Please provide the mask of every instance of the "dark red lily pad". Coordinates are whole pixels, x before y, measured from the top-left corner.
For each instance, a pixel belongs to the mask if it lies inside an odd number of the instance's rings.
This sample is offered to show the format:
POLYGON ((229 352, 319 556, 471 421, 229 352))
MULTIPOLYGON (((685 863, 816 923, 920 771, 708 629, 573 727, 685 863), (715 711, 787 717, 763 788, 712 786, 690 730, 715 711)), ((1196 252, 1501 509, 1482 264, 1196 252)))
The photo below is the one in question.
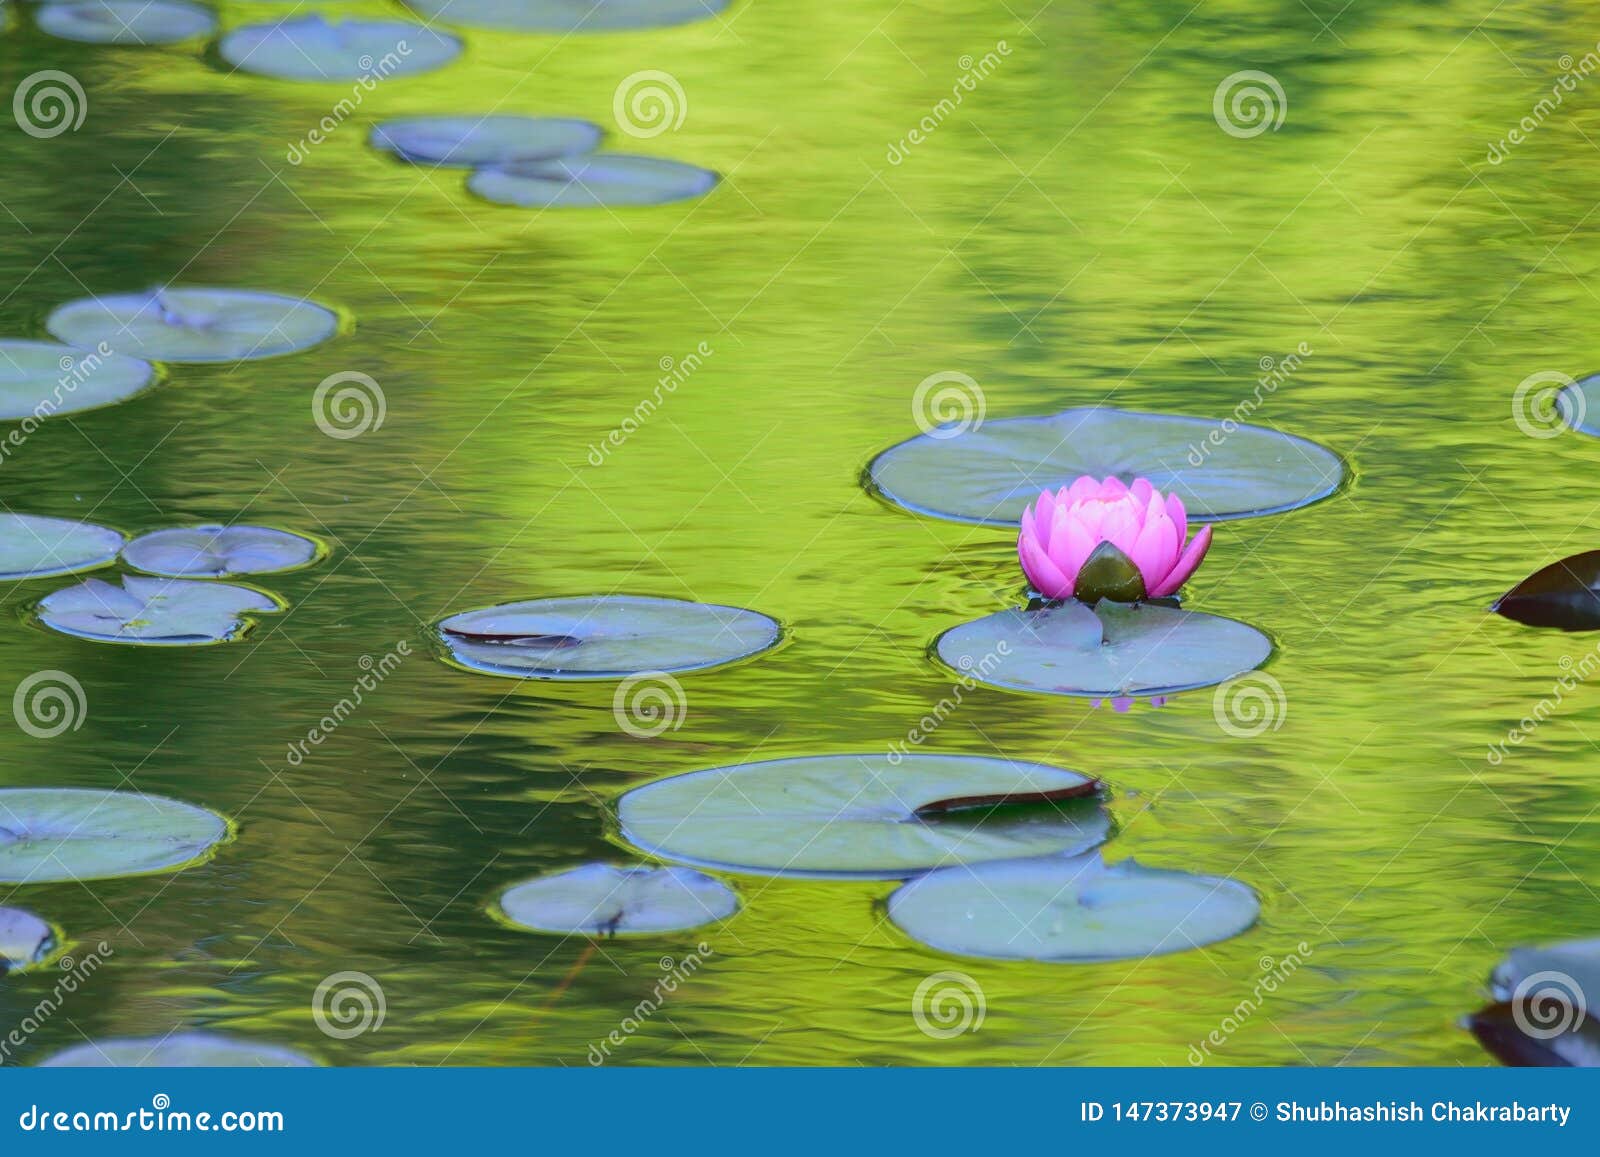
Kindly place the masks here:
POLYGON ((917 806, 912 815, 922 819, 964 811, 1005 807, 1025 807, 1096 796, 1103 786, 1099 780, 1090 779, 1081 783, 1054 790, 969 795, 938 800, 917 806))
POLYGON ((1543 568, 1516 585, 1491 606, 1492 611, 1525 625, 1573 631, 1600 629, 1600 549, 1570 556, 1543 568))
POLYGON ((1499 1001, 1467 1017, 1466 1026, 1486 1050, 1503 1064, 1512 1067, 1600 1067, 1600 1024, 1587 1016, 1575 1026, 1554 1036, 1546 1037, 1524 1030, 1529 1018, 1511 1001, 1499 1001))

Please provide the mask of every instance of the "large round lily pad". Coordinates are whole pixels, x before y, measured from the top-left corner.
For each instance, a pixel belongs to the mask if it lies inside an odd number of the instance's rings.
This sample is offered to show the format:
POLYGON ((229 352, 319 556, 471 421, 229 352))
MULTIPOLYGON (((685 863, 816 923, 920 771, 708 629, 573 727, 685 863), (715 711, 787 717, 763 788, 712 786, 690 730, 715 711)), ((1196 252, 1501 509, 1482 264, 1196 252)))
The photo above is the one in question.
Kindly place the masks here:
POLYGON ((91 1041, 72 1046, 42 1062, 40 1067, 239 1068, 280 1067, 314 1067, 316 1062, 294 1050, 271 1044, 201 1032, 185 1032, 158 1037, 91 1041))
POLYGON ((45 959, 54 949, 57 943, 56 932, 48 923, 33 913, 23 909, 11 907, 0 907, 0 975, 20 971, 45 959))
POLYGON ((318 559, 322 549, 317 542, 300 535, 267 527, 243 525, 205 525, 155 531, 135 538, 123 548, 122 556, 127 565, 150 574, 174 577, 218 577, 279 572, 304 566, 318 559))
POLYGON ((590 121, 568 118, 487 115, 454 117, 436 116, 388 120, 374 127, 370 139, 373 146, 415 163, 454 167, 466 167, 540 161, 590 152, 600 143, 602 131, 590 121))
POLYGON ((315 14, 267 24, 249 24, 224 35, 217 49, 224 60, 242 70, 281 79, 317 81, 383 80, 394 76, 421 73, 442 67, 461 53, 461 41, 410 21, 344 19, 335 23, 315 14))
POLYGON ((50 594, 39 603, 37 614, 43 624, 64 633, 103 642, 166 646, 211 644, 241 638, 251 624, 248 614, 280 611, 282 605, 262 592, 230 584, 128 575, 119 586, 96 578, 50 594))
POLYGON ((646 672, 675 673, 717 666, 754 655, 775 645, 782 634, 779 624, 767 616, 740 608, 640 596, 598 596, 530 600, 456 614, 439 623, 440 634, 455 659, 474 670, 497 675, 559 679, 615 679, 646 672))
POLYGON ((559 33, 611 31, 666 26, 707 19, 726 9, 731 0, 407 0, 408 6, 426 17, 447 23, 509 30, 559 33))
POLYGON ((1070 599, 1062 603, 998 612, 947 631, 936 642, 937 655, 944 663, 985 684, 1008 689, 1100 698, 1133 695, 1162 695, 1220 683, 1258 667, 1272 652, 1269 637, 1243 623, 1218 616, 1155 604, 1121 604, 1103 601, 1092 608, 1070 599))
POLYGON ((81 299, 56 308, 46 321, 47 329, 62 341, 85 348, 98 348, 102 342, 111 350, 156 361, 198 363, 225 362, 274 356, 302 350, 332 337, 338 330, 338 317, 329 309, 310 301, 261 292, 205 288, 165 289, 81 299))
POLYGON ((1513 949, 1493 971, 1490 987, 1498 1000, 1536 1000, 1565 1001, 1572 1006, 1587 1008, 1600 1020, 1600 937, 1539 947, 1521 947, 1513 949))
POLYGON ((967 956, 1061 962, 1084 962, 1137 959, 1198 947, 1234 936, 1256 923, 1260 903, 1251 888, 1235 880, 1146 867, 1129 860, 1108 867, 1096 853, 1077 857, 1038 857, 943 868, 908 882, 889 897, 889 919, 915 939, 940 951, 967 956))
POLYGON ((699 865, 757 874, 878 879, 900 878, 942 865, 1050 853, 1077 853, 1099 845, 1110 835, 1110 821, 1095 796, 1097 781, 1072 771, 1043 765, 974 756, 876 753, 783 759, 711 769, 665 779, 625 793, 617 805, 623 837, 654 855, 699 865))
POLYGON ((35 22, 42 31, 54 37, 86 43, 139 46, 172 44, 209 34, 215 26, 215 19, 207 8, 180 0, 51 0, 36 7, 35 22))
POLYGON ((1215 522, 1291 510, 1328 496, 1338 488, 1344 469, 1337 455, 1305 439, 1258 427, 1209 419, 1090 407, 1069 409, 1053 415, 986 421, 968 430, 940 429, 905 441, 882 452, 869 466, 870 483, 890 501, 913 511, 955 521, 993 525, 1018 525, 1024 508, 1046 489, 1057 490, 1084 475, 1117 477, 1127 484, 1142 476, 1160 490, 1178 495, 1192 519, 1215 522))
POLYGON ((693 165, 655 157, 603 153, 539 162, 516 163, 477 169, 467 180, 469 191, 499 204, 536 208, 655 205, 701 196, 716 185, 717 174, 693 165))
POLYGON ((598 936, 675 932, 690 929, 727 918, 739 909, 737 894, 719 880, 686 867, 615 866, 597 863, 519 883, 503 892, 498 901, 499 912, 513 925, 537 931, 598 936))
POLYGON ((0 513, 0 580, 18 580, 63 574, 103 565, 115 559, 123 544, 124 536, 115 530, 74 520, 12 513, 0 513))
POLYGON ((166 870, 198 862, 229 835, 229 823, 212 811, 163 797, 130 792, 56 788, 0 788, 0 882, 17 884, 122 877, 166 870))
POLYGON ((16 340, 0 340, 0 419, 46 418, 55 414, 79 412, 123 401, 150 386, 157 378, 154 367, 144 360, 115 354, 106 355, 52 342, 16 340))

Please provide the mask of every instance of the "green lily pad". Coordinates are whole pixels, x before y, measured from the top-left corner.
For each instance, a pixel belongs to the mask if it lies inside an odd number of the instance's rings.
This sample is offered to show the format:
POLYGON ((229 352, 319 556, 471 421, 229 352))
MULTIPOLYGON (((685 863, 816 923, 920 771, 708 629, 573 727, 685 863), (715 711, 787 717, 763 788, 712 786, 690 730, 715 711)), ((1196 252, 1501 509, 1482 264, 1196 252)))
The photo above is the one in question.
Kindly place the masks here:
POLYGON ((267 527, 243 525, 205 525, 155 531, 135 538, 124 547, 121 555, 128 566, 149 574, 173 577, 220 577, 281 572, 308 565, 319 557, 322 549, 319 543, 300 535, 267 527))
POLYGON ((1491 991, 1499 1001, 1531 1001, 1535 1005, 1564 1003, 1574 1010, 1591 1010, 1600 1016, 1600 937, 1545 946, 1514 948, 1494 970, 1491 979, 1491 991))
POLYGON ((57 339, 84 348, 100 348, 102 343, 112 351, 157 361, 188 363, 228 362, 276 356, 308 348, 332 337, 338 331, 338 315, 312 301, 259 292, 202 288, 160 288, 146 292, 84 298, 56 308, 46 320, 46 326, 57 339))
POLYGON ((115 354, 105 355, 51 342, 12 340, 0 340, 0 419, 47 418, 51 415, 84 411, 124 401, 152 385, 158 377, 153 366, 142 360, 115 354))
POLYGON ((113 878, 161 871, 198 863, 230 834, 227 821, 211 811, 159 796, 128 792, 57 788, 0 788, 0 882, 17 884, 113 878))
POLYGON ((541 161, 589 152, 599 145, 602 135, 600 127, 589 121, 567 118, 508 115, 417 117, 386 121, 373 128, 369 143, 410 162, 449 167, 465 167, 541 161))
POLYGON ((186 1032, 159 1037, 92 1041, 72 1046, 41 1062, 40 1067, 222 1068, 314 1067, 317 1063, 299 1052, 276 1045, 200 1032, 186 1032))
POLYGON ((216 582, 190 581, 129 575, 118 585, 95 579, 53 593, 40 601, 36 612, 41 623, 55 630, 91 640, 129 644, 171 646, 212 644, 241 638, 251 624, 248 613, 279 612, 283 607, 274 598, 253 589, 216 582))
POLYGON ((501 204, 534 208, 656 205, 701 196, 713 188, 719 179, 715 173, 689 164, 655 157, 602 153, 537 162, 524 162, 479 168, 468 178, 468 189, 482 198, 501 204))
POLYGON ((119 532, 93 524, 58 518, 0 512, 0 580, 17 580, 58 575, 100 566, 113 561, 122 547, 125 538, 119 532))
POLYGON ((463 50, 460 40, 409 21, 345 19, 331 22, 318 13, 271 23, 244 25, 226 34, 218 45, 219 56, 238 69, 275 78, 302 81, 381 81, 391 77, 428 72, 451 62, 463 50))
POLYGON ((207 8, 180 0, 51 0, 36 7, 35 21, 39 28, 50 36, 85 43, 135 46, 171 44, 207 35, 215 28, 215 18, 207 8))
POLYGON ((0 975, 19 972, 43 960, 51 954, 57 943, 56 932, 47 922, 27 910, 11 907, 0 907, 0 975))
POLYGON ((709 18, 726 9, 731 0, 406 0, 409 7, 423 16, 446 23, 518 31, 557 33, 613 31, 674 25, 709 18))
POLYGON ((725 919, 740 907, 736 893, 719 880, 686 867, 617 866, 595 863, 514 885, 499 896, 498 911, 510 924, 535 931, 596 936, 662 933, 686 930, 725 919))

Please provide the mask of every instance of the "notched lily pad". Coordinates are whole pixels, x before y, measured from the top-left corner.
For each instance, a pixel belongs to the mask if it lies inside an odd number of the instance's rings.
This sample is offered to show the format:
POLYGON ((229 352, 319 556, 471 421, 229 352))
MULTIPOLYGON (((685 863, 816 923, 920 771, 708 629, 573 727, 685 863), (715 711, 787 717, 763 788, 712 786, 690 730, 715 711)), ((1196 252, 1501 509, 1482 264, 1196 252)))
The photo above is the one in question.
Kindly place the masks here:
POLYGON ((738 911, 738 896, 721 881, 697 871, 680 867, 617 866, 595 863, 514 885, 499 896, 498 911, 512 925, 536 931, 597 936, 663 933, 687 930, 725 919, 738 911))
POLYGON ((172 44, 207 35, 215 28, 217 22, 208 8, 178 0, 51 0, 36 7, 34 19, 39 28, 52 37, 86 43, 134 46, 172 44))
POLYGON ((41 623, 63 633, 98 641, 143 645, 176 646, 218 643, 242 638, 252 624, 248 614, 278 612, 283 606, 270 596, 252 589, 222 583, 127 575, 119 586, 96 578, 55 592, 41 600, 36 612, 41 623))
POLYGON ((935 643, 940 661, 984 684, 1007 689, 1099 698, 1160 696, 1220 683, 1258 667, 1271 654, 1271 640, 1254 628, 1223 617, 1151 603, 1129 605, 1103 602, 1092 608, 1073 600, 1033 608, 1004 610, 947 631, 935 643))
POLYGON ((142 360, 115 354, 106 355, 52 342, 0 339, 0 419, 47 418, 54 415, 88 410, 124 401, 151 386, 158 379, 154 366, 142 360))
POLYGON ((482 198, 501 204, 534 208, 655 205, 702 196, 717 184, 717 174, 685 163, 653 157, 601 153, 572 158, 484 167, 475 171, 468 179, 468 189, 482 198))
POLYGON ((710 769, 669 778, 626 792, 617 804, 622 836, 631 843, 655 855, 697 865, 757 874, 825 878, 895 879, 943 865, 1049 853, 1077 853, 1097 846, 1110 836, 1110 820, 1095 797, 1096 781, 1071 770, 974 756, 876 753, 793 758, 710 769))
POLYGON ((398 75, 415 74, 434 70, 452 61, 462 51, 461 41, 422 25, 403 21, 346 19, 334 22, 317 14, 270 23, 239 27, 222 38, 218 50, 224 60, 242 70, 276 78, 303 81, 381 80, 398 75))
POLYGON ((1526 625, 1574 631, 1600 629, 1600 549, 1573 555, 1546 566, 1516 585, 1491 606, 1491 611, 1526 625))
POLYGON ((910 439, 880 453, 868 468, 868 481, 887 499, 912 511, 959 522, 1018 526, 1024 508, 1045 489, 1057 490, 1084 475, 1118 477, 1127 484, 1143 476, 1157 489, 1180 496, 1192 520, 1219 521, 1281 512, 1304 506, 1334 493, 1343 478, 1343 464, 1333 452, 1304 439, 1262 427, 1235 424, 1224 436, 1220 420, 1089 407, 1069 409, 1053 415, 992 420, 965 430, 942 430, 910 439))
POLYGON ((272 1044, 202 1032, 185 1032, 160 1037, 115 1039, 86 1042, 72 1046, 41 1062, 40 1067, 230 1068, 287 1067, 314 1067, 316 1062, 299 1052, 272 1044))
POLYGON ((11 907, 0 907, 0 976, 10 972, 19 972, 46 959, 55 949, 57 942, 56 932, 47 922, 27 910, 11 907))
POLYGON ((942 868, 908 882, 892 894, 888 903, 889 919, 914 939, 940 951, 972 957, 1053 962, 1090 962, 1135 959, 1181 951, 1230 938, 1256 923, 1260 904, 1252 889, 1235 880, 1146 867, 1130 860, 1109 866, 1095 853, 1076 857, 1054 856, 1007 860, 942 868))
POLYGON ((10 581, 58 575, 100 566, 113 561, 122 548, 124 537, 120 532, 85 522, 41 516, 0 512, 0 580, 10 581))
POLYGON ((717 666, 752 656, 773 647, 781 638, 780 624, 763 614, 739 608, 641 596, 598 596, 530 600, 466 612, 449 617, 439 624, 440 635, 455 660, 476 671, 512 677, 562 679, 615 679, 645 672, 675 673, 717 666))
POLYGON ((136 537, 123 548, 122 557, 129 566, 149 574, 171 577, 219 577, 280 572, 308 565, 321 555, 321 545, 307 537, 267 527, 240 525, 205 525, 161 530, 136 537))
POLYGON ((451 167, 470 167, 540 161, 586 153, 597 147, 603 134, 598 125, 580 119, 507 115, 418 117, 387 121, 374 127, 369 141, 374 147, 414 163, 451 167))
POLYGON ((447 23, 519 31, 563 33, 612 31, 673 25, 711 18, 728 7, 731 0, 407 0, 408 6, 421 15, 447 23))
POLYGON ((189 866, 207 857, 230 833, 228 822, 212 811, 163 797, 130 792, 58 788, 0 788, 0 882, 16 884, 123 877, 189 866))
POLYGON ((45 322, 50 332, 62 341, 85 348, 100 348, 101 342, 113 351, 152 360, 183 363, 227 362, 275 356, 309 348, 333 336, 338 331, 338 315, 311 301, 262 292, 203 288, 160 288, 145 292, 80 299, 57 308, 45 322))

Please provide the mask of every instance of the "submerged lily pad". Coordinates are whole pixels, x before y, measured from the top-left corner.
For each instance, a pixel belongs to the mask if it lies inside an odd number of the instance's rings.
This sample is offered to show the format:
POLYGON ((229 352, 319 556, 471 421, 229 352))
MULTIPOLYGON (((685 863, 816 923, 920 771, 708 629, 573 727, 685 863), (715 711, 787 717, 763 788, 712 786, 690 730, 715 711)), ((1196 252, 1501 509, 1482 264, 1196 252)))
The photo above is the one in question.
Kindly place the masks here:
POLYGON ((455 660, 475 670, 496 675, 558 679, 614 679, 645 672, 676 673, 721 665, 754 655, 777 644, 782 633, 777 621, 748 609, 634 595, 532 599, 449 616, 438 627, 455 660))
POLYGON ((596 863, 514 885, 499 896, 499 911, 511 924, 536 931, 597 936, 674 932, 690 929, 730 917, 739 907, 737 895, 719 880, 686 867, 621 867, 596 863))
POLYGON ((408 6, 422 15, 448 23, 520 31, 557 32, 610 31, 673 25, 710 18, 728 7, 731 0, 406 0, 408 6))
POLYGON ((122 45, 165 45, 207 35, 216 27, 215 18, 207 8, 179 0, 51 0, 35 8, 35 22, 42 31, 54 37, 86 43, 122 45))
POLYGON ((155 367, 142 360, 117 354, 105 355, 52 342, 16 340, 0 340, 0 419, 46 418, 55 414, 77 412, 121 402, 150 386, 156 379, 155 367))
POLYGON ((54 950, 57 938, 54 929, 46 922, 31 912, 18 908, 0 906, 0 975, 20 971, 43 960, 54 950))
POLYGON ((892 894, 888 903, 889 918, 911 937, 935 949, 963 956, 1055 962, 1086 962, 1135 959, 1180 951, 1230 938, 1256 923, 1260 904, 1252 889, 1235 880, 1146 867, 1128 859, 1110 867, 1095 853, 1077 857, 1038 857, 943 868, 908 882, 892 894))
POLYGON ((540 161, 590 152, 599 144, 603 131, 591 122, 578 119, 508 115, 489 115, 474 117, 420 117, 386 121, 373 128, 370 141, 373 146, 411 162, 452 167, 466 167, 540 161))
POLYGON ((45 322, 50 332, 62 341, 85 348, 99 348, 102 343, 114 351, 158 361, 197 363, 224 362, 275 356, 308 348, 332 337, 338 331, 338 315, 314 302, 261 292, 206 288, 160 288, 145 292, 80 299, 57 308, 45 322))
POLYGON ((461 41, 414 22, 352 19, 333 22, 315 14, 274 23, 242 26, 222 37, 218 50, 222 58, 239 69, 276 78, 306 81, 380 80, 397 75, 421 73, 442 67, 461 53, 461 41))
POLYGON ((1573 555, 1541 568, 1500 597, 1490 608, 1494 612, 1526 625, 1576 631, 1600 629, 1600 549, 1573 555))
POLYGON ((981 683, 1007 689, 1089 697, 1159 696, 1220 683, 1258 667, 1272 652, 1270 639, 1255 629, 1232 619, 1150 603, 1128 605, 1103 602, 1093 608, 1071 600, 1035 608, 1004 610, 947 631, 936 641, 937 656, 946 664, 981 683))
POLYGON ((88 523, 50 517, 0 512, 0 580, 17 580, 58 575, 103 565, 115 559, 123 544, 125 536, 114 530, 88 523))
POLYGON ((276 1045, 202 1032, 187 1032, 147 1038, 92 1041, 72 1046, 43 1061, 40 1067, 239 1068, 274 1067, 313 1067, 317 1062, 296 1051, 276 1045))
POLYGON ((37 607, 40 622, 60 632, 98 641, 144 645, 176 646, 217 643, 242 637, 250 624, 249 612, 269 613, 283 609, 280 603, 259 591, 230 584, 128 575, 120 586, 95 578, 46 596, 37 607))
POLYGON ((160 871, 195 864, 227 837, 230 828, 224 818, 208 810, 159 796, 128 792, 58 788, 0 788, 0 882, 20 884, 113 878, 160 871))
POLYGON ((299 535, 263 526, 202 525, 193 527, 160 530, 134 538, 122 551, 123 560, 131 567, 150 574, 172 577, 218 577, 279 572, 307 565, 320 555, 319 543, 299 535))
POLYGON ((701 196, 714 187, 718 180, 717 174, 693 165, 659 158, 618 154, 593 154, 579 157, 478 168, 468 179, 468 188, 477 195, 500 204, 534 208, 655 205, 701 196))
POLYGON ((878 753, 794 758, 710 769, 664 779, 625 793, 617 804, 622 835, 634 845, 662 857, 704 866, 765 875, 895 879, 942 865, 1051 853, 1071 854, 1096 847, 1110 835, 1110 820, 1095 798, 1097 781, 1072 771, 1043 765, 971 756, 878 753))
POLYGON ((1050 415, 986 421, 969 429, 939 429, 884 450, 869 466, 869 482, 890 501, 916 512, 960 522, 1018 526, 1024 508, 1044 490, 1066 486, 1082 475, 1113 476, 1127 483, 1144 476, 1160 491, 1177 494, 1193 520, 1219 521, 1287 511, 1325 498, 1337 489, 1344 471, 1337 455, 1305 439, 1227 419, 1228 433, 1220 421, 1086 406, 1050 415))

